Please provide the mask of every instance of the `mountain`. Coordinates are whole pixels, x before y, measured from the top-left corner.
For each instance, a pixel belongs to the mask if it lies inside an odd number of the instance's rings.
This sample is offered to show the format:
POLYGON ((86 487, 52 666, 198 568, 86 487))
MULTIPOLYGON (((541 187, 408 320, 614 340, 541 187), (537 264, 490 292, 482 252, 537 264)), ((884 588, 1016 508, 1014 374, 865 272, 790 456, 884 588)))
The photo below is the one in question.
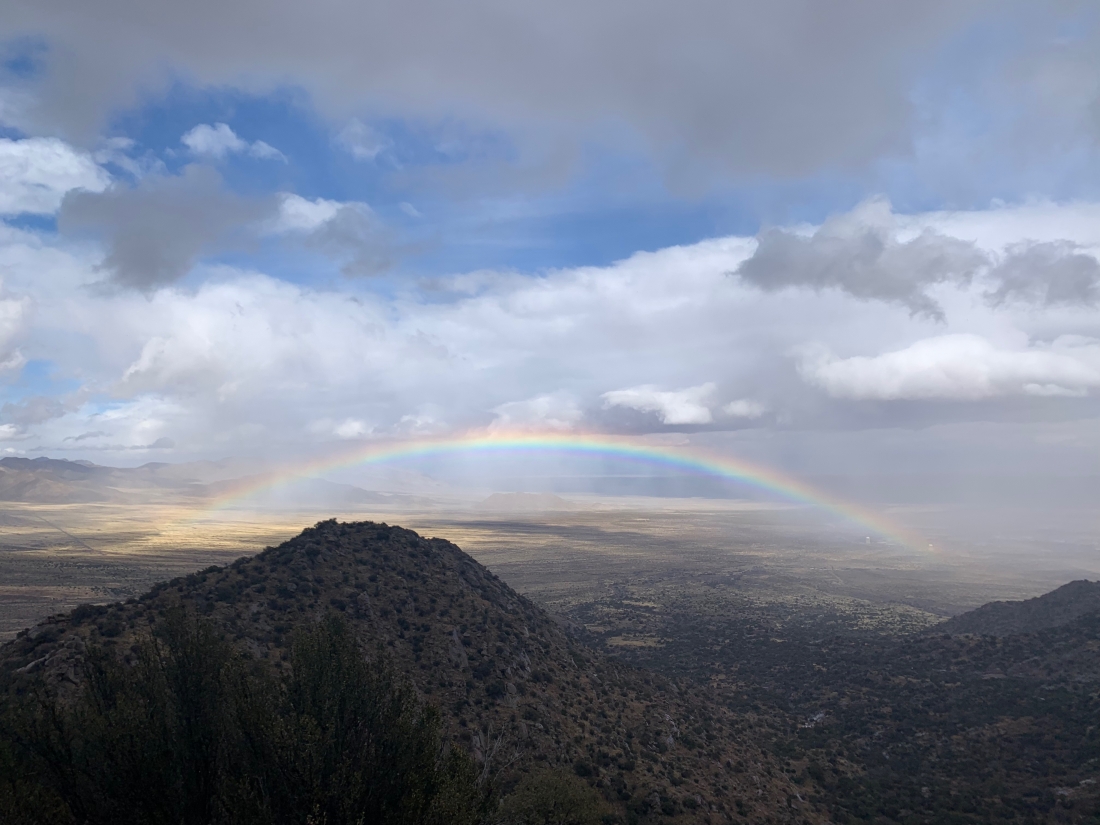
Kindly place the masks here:
POLYGON ((384 506, 388 509, 429 504, 429 500, 408 495, 372 492, 350 484, 341 484, 315 478, 298 479, 267 489, 269 467, 262 462, 243 459, 230 459, 173 464, 153 462, 132 468, 106 467, 89 462, 39 458, 6 457, 0 460, 0 501, 34 504, 71 504, 96 502, 143 503, 156 500, 177 503, 198 503, 243 489, 255 488, 258 492, 249 495, 248 503, 260 507, 297 508, 328 508, 384 506))
POLYGON ((204 488, 195 476, 186 469, 186 465, 148 464, 135 468, 112 468, 84 461, 73 461, 45 458, 6 457, 0 460, 0 501, 34 504, 62 504, 96 502, 112 502, 125 503, 165 494, 177 497, 202 495, 204 488))
POLYGON ((499 776, 506 789, 523 774, 547 766, 563 768, 583 777, 630 821, 732 821, 819 822, 826 818, 771 755, 750 744, 754 720, 721 707, 703 688, 686 687, 606 657, 580 644, 554 619, 449 542, 383 524, 328 521, 258 555, 158 585, 140 598, 108 606, 83 606, 29 630, 0 649, 0 690, 19 692, 40 679, 53 690, 70 691, 82 680, 82 663, 91 647, 107 648, 125 662, 133 659, 134 641, 176 605, 210 620, 241 648, 276 671, 286 671, 291 633, 335 611, 347 616, 367 651, 384 651, 428 701, 441 709, 446 734, 499 776))
POLYGON ((1068 624, 1085 615, 1100 610, 1100 581, 1077 580, 1048 593, 1025 601, 1002 601, 992 602, 935 626, 934 632, 955 635, 967 634, 993 636, 1006 636, 1023 633, 1031 633, 1068 624))
POLYGON ((688 674, 699 683, 712 683, 731 709, 762 718, 765 724, 753 731, 755 740, 783 759, 790 773, 813 779, 809 799, 826 806, 834 821, 884 825, 916 823, 1100 823, 1100 610, 1087 611, 1096 595, 1097 583, 1074 582, 1035 600, 981 607, 950 625, 968 632, 944 633, 945 622, 925 632, 895 634, 853 627, 831 632, 826 622, 806 619, 807 609, 775 632, 775 613, 738 607, 735 601, 708 603, 695 593, 637 607, 638 596, 613 600, 614 611, 569 613, 578 624, 601 628, 589 637, 622 660, 667 674, 688 674), (663 640, 660 646, 615 644, 625 630, 663 640), (1004 635, 990 633, 1042 625, 1041 629, 1004 635))
POLYGON ((106 484, 105 474, 99 471, 107 469, 85 463, 43 458, 29 459, 14 457, 0 458, 0 501, 14 501, 26 503, 79 503, 121 500, 123 496, 106 484))

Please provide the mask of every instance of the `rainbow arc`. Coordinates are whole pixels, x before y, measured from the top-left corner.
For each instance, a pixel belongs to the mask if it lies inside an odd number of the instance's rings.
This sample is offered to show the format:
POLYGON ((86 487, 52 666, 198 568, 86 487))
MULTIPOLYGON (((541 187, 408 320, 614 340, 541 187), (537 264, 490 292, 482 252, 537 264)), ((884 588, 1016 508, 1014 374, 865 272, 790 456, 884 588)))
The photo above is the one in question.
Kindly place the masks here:
POLYGON ((390 442, 371 442, 349 452, 296 463, 261 476, 247 479, 225 491, 211 506, 217 508, 226 507, 249 497, 294 481, 342 469, 457 454, 554 454, 598 457, 667 468, 677 471, 731 481, 774 494, 786 500, 833 513, 870 531, 880 537, 913 549, 927 549, 924 541, 880 514, 817 489, 789 475, 745 460, 685 446, 656 445, 629 438, 598 434, 554 433, 508 433, 490 432, 440 438, 428 438, 390 442))

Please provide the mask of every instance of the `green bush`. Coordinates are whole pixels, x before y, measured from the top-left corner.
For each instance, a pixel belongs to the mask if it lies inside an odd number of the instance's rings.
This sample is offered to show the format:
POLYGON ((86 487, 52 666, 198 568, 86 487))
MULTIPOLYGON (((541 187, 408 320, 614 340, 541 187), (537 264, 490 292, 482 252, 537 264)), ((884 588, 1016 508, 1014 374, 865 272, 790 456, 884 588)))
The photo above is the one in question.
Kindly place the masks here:
POLYGON ((606 816, 611 815, 611 809, 600 795, 579 778, 560 771, 550 770, 527 776, 517 787, 513 793, 503 799, 497 818, 498 825, 600 825, 606 816))
POLYGON ((175 612, 137 648, 137 664, 129 666, 98 650, 89 651, 83 691, 65 701, 41 689, 7 703, 0 730, 0 819, 6 823, 86 823, 90 825, 219 825, 223 823, 276 823, 473 825, 486 818, 492 798, 478 783, 478 771, 464 751, 443 748, 438 712, 418 701, 413 690, 380 656, 368 663, 345 620, 333 616, 294 636, 290 676, 279 680, 254 661, 240 655, 209 623, 175 612))

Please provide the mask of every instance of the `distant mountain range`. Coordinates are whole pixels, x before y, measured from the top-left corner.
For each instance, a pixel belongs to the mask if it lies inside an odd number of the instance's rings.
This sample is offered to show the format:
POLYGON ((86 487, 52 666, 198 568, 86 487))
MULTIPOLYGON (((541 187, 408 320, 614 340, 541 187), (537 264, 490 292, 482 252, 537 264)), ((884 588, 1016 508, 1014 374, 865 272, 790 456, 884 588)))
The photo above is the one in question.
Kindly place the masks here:
POLYGON ((424 502, 423 497, 402 493, 381 493, 316 478, 302 478, 283 483, 270 490, 264 489, 265 467, 259 462, 241 459, 193 462, 180 464, 148 463, 135 468, 106 467, 90 462, 40 458, 7 457, 0 460, 0 501, 28 504, 70 504, 100 502, 132 504, 154 501, 197 504, 241 490, 257 489, 251 500, 260 505, 286 507, 409 506, 424 502))
POLYGON ((91 462, 62 460, 43 457, 35 458, 6 457, 0 460, 0 500, 32 504, 53 504, 109 501, 123 503, 145 497, 168 493, 175 496, 198 497, 209 495, 208 484, 242 476, 256 470, 230 462, 199 462, 177 465, 162 463, 150 463, 134 468, 116 468, 97 465, 91 462))

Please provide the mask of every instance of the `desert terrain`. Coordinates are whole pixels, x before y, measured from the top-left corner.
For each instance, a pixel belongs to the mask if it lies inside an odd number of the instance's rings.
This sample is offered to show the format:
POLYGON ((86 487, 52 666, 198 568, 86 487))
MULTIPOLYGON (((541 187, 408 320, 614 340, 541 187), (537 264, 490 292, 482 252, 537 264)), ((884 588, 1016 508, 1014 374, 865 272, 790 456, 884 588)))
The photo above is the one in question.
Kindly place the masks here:
POLYGON ((0 639, 8 639, 23 628, 82 603, 104 603, 136 596, 155 582, 255 553, 286 540, 320 519, 370 520, 395 524, 453 541, 522 593, 620 646, 656 644, 633 614, 643 609, 651 616, 686 604, 703 613, 770 616, 773 621, 903 632, 924 627, 989 601, 1032 597, 1073 579, 1100 575, 1100 558, 1082 529, 1034 536, 1013 534, 995 541, 969 539, 947 513, 922 514, 924 531, 935 538, 932 551, 901 547, 804 507, 731 500, 575 496, 548 503, 518 498, 515 506, 500 506, 500 493, 485 507, 483 500, 400 503, 396 506, 311 504, 293 507, 248 503, 221 509, 198 508, 193 501, 40 503, 0 502, 0 639))

